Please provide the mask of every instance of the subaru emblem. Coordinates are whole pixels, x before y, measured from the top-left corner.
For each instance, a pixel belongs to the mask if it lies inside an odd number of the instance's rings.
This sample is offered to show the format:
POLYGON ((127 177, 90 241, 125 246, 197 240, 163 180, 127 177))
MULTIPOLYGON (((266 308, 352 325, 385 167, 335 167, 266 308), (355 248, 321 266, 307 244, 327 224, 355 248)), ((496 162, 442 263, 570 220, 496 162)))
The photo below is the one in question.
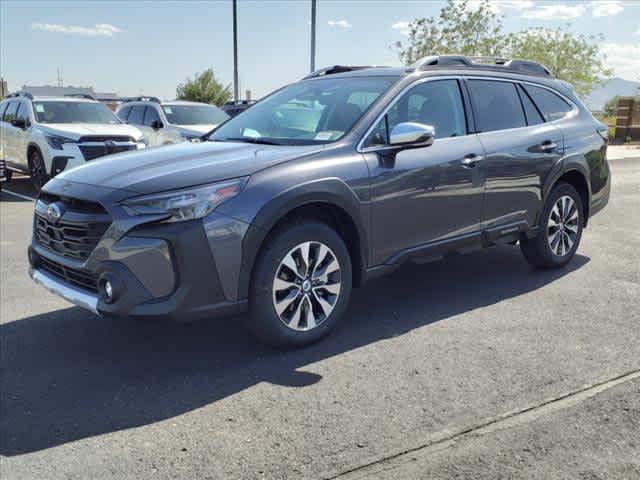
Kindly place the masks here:
POLYGON ((62 210, 60 207, 57 203, 53 203, 48 205, 46 213, 49 222, 54 224, 58 222, 62 215, 62 210))

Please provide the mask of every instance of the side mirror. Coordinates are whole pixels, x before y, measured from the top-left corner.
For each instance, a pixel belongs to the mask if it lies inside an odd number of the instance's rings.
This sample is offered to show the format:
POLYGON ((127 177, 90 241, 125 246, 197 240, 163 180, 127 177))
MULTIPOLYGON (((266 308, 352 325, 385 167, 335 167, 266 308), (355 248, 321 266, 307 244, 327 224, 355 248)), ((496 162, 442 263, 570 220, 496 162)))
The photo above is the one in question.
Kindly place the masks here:
POLYGON ((163 128, 163 123, 159 120, 154 120, 149 126, 155 130, 163 128))
POLYGON ((424 147, 432 145, 435 137, 435 130, 433 126, 423 124, 414 122, 404 122, 396 125, 390 132, 390 145, 394 146, 412 148, 424 147))
POLYGON ((25 129, 27 125, 26 126, 26 121, 23 119, 13 119, 11 122, 11 124, 15 127, 23 129, 25 129))

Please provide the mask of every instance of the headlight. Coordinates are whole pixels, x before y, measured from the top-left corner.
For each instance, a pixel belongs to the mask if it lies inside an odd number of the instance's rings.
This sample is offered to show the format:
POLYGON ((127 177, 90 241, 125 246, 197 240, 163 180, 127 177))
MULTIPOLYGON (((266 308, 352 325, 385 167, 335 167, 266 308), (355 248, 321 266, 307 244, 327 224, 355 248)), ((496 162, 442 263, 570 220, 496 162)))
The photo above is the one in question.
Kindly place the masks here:
POLYGON ((162 222, 176 222, 196 219, 204 217, 225 201, 237 195, 242 189, 247 180, 244 178, 181 190, 164 193, 148 195, 127 200, 123 204, 128 213, 135 215, 157 215, 166 214, 171 215, 162 222))
POLYGON ((78 143, 77 140, 61 136, 53 135, 46 135, 45 137, 48 144, 54 149, 59 150, 63 150, 63 144, 68 143, 78 143))

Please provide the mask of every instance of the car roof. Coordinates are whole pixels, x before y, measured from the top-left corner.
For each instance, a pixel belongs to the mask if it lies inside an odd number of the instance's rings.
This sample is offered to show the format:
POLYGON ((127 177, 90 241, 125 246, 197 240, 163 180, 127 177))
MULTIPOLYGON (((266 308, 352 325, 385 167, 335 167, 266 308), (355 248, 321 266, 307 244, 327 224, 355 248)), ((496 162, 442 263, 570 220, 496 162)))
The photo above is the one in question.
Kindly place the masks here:
POLYGON ((101 103, 96 100, 85 98, 65 96, 33 96, 30 98, 26 96, 21 96, 14 97, 5 97, 2 101, 18 100, 23 99, 34 101, 58 101, 78 103, 101 103))
POLYGON ((202 102, 198 102, 182 100, 173 100, 171 101, 166 101, 162 102, 162 105, 173 106, 181 106, 179 105, 187 106, 191 105, 192 106, 196 106, 201 105, 208 106, 216 108, 220 108, 215 105, 202 102))
POLYGON ((462 77, 467 76, 500 78, 521 81, 533 82, 553 87, 565 93, 570 89, 563 82, 552 77, 545 77, 537 75, 529 75, 508 70, 501 71, 490 67, 484 68, 477 66, 470 68, 448 66, 446 67, 433 67, 426 69, 418 69, 411 67, 372 67, 360 68, 349 71, 324 75, 302 79, 302 81, 313 81, 332 78, 375 77, 396 77, 398 80, 405 77, 413 76, 423 78, 429 77, 452 76, 462 77))

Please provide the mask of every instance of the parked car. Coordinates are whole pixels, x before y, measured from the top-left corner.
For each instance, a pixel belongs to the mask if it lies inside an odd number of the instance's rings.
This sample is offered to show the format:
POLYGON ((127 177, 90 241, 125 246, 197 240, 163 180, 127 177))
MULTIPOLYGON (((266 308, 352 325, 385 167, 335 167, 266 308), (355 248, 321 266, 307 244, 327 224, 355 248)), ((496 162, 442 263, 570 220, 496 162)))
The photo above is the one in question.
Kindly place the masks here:
POLYGON ((574 257, 589 218, 607 205, 610 189, 606 127, 595 119, 566 83, 553 79, 542 65, 522 60, 482 65, 466 57, 442 56, 425 58, 411 68, 336 67, 324 69, 278 91, 218 128, 200 144, 187 143, 120 156, 69 171, 48 183, 35 206, 34 236, 29 255, 32 279, 71 301, 103 316, 168 317, 183 320, 248 311, 246 325, 263 341, 280 346, 304 346, 325 336, 344 315, 353 288, 408 261, 425 262, 452 252, 519 242, 526 261, 539 268, 561 268, 574 257), (66 228, 72 220, 83 242, 66 243, 66 228))
POLYGON ((228 101, 223 105, 222 110, 226 112, 231 118, 242 112, 257 102, 254 100, 240 100, 238 101, 228 101))
POLYGON ((120 105, 116 112, 121 120, 142 130, 148 140, 150 146, 166 145, 189 141, 199 141, 200 137, 209 132, 219 124, 227 120, 230 116, 215 106, 203 103, 184 101, 161 102, 157 97, 136 97, 120 105))
POLYGON ((35 97, 27 92, 18 92, 8 95, 0 104, 0 151, 6 163, 9 181, 13 170, 30 175, 35 189, 39 191, 49 178, 71 168, 109 154, 144 148, 142 133, 136 128, 125 125, 103 104, 88 96, 58 97, 35 97))

